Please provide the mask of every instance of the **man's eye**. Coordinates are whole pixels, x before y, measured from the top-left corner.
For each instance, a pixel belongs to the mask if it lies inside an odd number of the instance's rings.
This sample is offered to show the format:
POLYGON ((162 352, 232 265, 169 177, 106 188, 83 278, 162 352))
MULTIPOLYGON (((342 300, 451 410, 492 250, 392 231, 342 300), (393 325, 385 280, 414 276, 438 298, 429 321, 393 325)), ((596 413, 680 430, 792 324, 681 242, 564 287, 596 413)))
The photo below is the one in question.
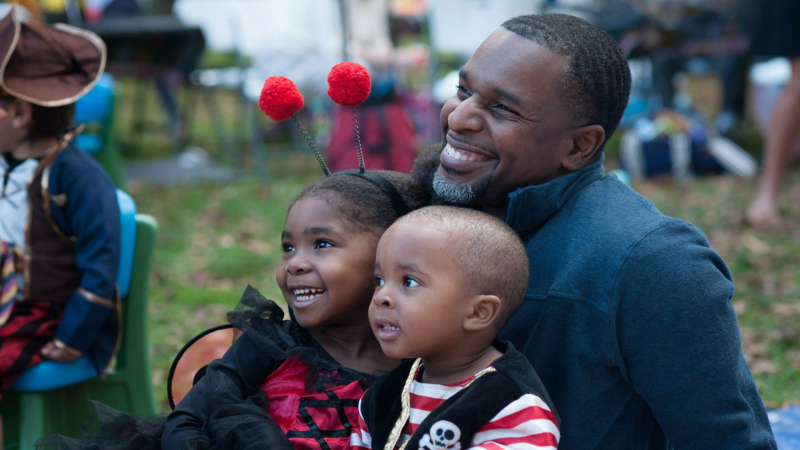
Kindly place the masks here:
POLYGON ((333 244, 330 242, 326 240, 318 240, 315 246, 316 249, 327 248, 333 247, 333 244))
POLYGON ((417 281, 410 277, 404 277, 403 282, 403 286, 406 287, 416 287, 420 285, 417 281))
POLYGON ((384 285, 384 281, 382 277, 378 276, 374 276, 373 279, 375 287, 383 286, 384 285))
POLYGON ((282 250, 284 253, 293 252, 295 249, 296 248, 292 245, 287 243, 283 243, 282 246, 282 250))
POLYGON ((506 106, 502 104, 498 103, 495 103, 497 104, 492 105, 493 108, 500 111, 512 113, 516 113, 514 111, 510 109, 506 106))

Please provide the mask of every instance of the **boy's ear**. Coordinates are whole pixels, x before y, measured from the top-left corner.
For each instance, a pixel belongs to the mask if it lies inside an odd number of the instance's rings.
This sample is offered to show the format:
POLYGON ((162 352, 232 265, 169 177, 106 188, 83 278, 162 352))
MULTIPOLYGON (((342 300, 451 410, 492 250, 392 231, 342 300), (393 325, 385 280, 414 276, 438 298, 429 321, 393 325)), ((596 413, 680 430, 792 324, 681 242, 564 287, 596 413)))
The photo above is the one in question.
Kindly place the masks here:
POLYGON ((33 107, 30 103, 19 100, 14 100, 9 106, 8 117, 11 121, 12 126, 17 129, 24 129, 29 128, 32 118, 33 107))
POLYGON ((501 301, 497 296, 491 295, 479 295, 472 298, 469 313, 464 323, 465 330, 470 331, 478 331, 492 326, 496 319, 499 313, 501 305, 501 301))

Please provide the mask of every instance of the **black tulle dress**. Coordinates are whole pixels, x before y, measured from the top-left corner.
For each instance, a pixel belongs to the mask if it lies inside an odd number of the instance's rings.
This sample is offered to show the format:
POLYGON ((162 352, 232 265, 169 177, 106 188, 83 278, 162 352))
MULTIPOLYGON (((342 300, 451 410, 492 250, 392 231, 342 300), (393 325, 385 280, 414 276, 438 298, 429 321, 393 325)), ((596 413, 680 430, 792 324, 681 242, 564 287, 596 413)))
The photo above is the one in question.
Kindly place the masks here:
POLYGON ((37 449, 111 449, 194 449, 347 450, 353 424, 357 424, 359 399, 375 377, 342 367, 293 320, 283 320, 284 314, 278 305, 266 299, 255 289, 248 287, 235 311, 228 314, 229 321, 236 327, 245 331, 221 359, 210 363, 205 375, 192 389, 171 414, 137 418, 96 402, 92 404, 93 414, 81 429, 81 440, 60 436, 47 436, 37 441, 37 449))

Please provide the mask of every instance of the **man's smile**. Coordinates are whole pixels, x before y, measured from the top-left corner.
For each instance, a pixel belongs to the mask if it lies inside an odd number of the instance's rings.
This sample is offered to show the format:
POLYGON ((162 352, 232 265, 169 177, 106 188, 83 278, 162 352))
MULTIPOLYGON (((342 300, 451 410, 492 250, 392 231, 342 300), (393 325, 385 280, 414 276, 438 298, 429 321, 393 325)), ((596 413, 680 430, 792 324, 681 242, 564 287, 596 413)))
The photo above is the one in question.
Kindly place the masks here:
POLYGON ((465 175, 485 167, 494 166, 497 162, 497 156, 484 149, 471 145, 465 143, 459 140, 454 139, 448 134, 446 138, 446 143, 441 153, 440 160, 441 164, 448 174, 453 175, 465 175))

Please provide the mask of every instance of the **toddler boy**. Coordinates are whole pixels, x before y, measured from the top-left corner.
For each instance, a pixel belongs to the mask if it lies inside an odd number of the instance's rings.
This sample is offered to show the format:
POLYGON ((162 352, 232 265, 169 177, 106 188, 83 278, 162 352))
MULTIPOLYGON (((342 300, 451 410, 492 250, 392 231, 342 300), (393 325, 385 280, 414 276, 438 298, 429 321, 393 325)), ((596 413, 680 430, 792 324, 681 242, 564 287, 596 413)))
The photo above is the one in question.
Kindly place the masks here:
POLYGON ((386 231, 378 244, 375 274, 376 289, 369 312, 371 324, 385 354, 393 358, 412 358, 379 380, 366 392, 359 405, 360 419, 350 438, 354 449, 397 450, 456 450, 479 447, 488 450, 523 449, 556 449, 560 438, 557 414, 542 383, 526 359, 508 343, 497 341, 496 336, 505 322, 519 307, 527 290, 528 262, 523 244, 513 230, 492 216, 469 209, 435 206, 421 209, 404 216, 386 231))

